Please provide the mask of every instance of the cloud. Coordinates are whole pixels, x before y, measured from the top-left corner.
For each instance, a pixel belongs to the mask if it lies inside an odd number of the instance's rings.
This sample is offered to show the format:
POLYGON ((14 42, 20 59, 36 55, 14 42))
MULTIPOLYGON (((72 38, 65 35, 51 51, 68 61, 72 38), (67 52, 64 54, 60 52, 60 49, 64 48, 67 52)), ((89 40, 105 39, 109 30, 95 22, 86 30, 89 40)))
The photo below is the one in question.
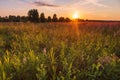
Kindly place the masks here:
POLYGON ((50 4, 38 1, 36 1, 32 3, 38 6, 42 6, 53 7, 61 7, 58 5, 50 4))
MULTIPOLYGON (((110 7, 107 5, 102 3, 102 1, 105 1, 103 0, 68 0, 70 1, 67 0, 67 3, 63 5, 64 4, 60 5, 53 4, 58 1, 56 0, 57 1, 53 0, 13 0, 16 1, 21 1, 26 3, 31 4, 38 6, 42 6, 53 7, 60 7, 64 6, 62 7, 66 6, 69 7, 67 6, 71 7, 69 6, 73 7, 77 5, 79 6, 82 5, 92 5, 100 7, 110 7)), ((61 0, 61 1, 65 1, 66 2, 65 0, 61 0)))
POLYGON ((17 0, 19 1, 30 4, 38 6, 42 6, 53 7, 61 7, 58 5, 53 4, 54 0, 17 0), (47 3, 46 4, 46 2, 47 2, 47 3))
POLYGON ((109 7, 106 5, 99 2, 103 0, 84 0, 86 1, 82 4, 86 5, 84 4, 90 4, 95 5, 101 7, 109 7))
POLYGON ((92 5, 100 7, 109 7, 109 6, 102 3, 103 2, 105 1, 103 0, 81 0, 77 1, 77 0, 74 2, 74 5, 80 5, 78 6, 83 5, 92 5))

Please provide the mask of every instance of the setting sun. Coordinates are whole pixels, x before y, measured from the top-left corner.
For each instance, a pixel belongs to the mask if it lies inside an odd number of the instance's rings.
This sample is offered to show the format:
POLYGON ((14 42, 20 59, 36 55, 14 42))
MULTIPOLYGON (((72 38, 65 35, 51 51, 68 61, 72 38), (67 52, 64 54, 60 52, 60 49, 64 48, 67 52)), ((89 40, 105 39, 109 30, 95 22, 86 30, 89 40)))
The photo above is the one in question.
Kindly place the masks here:
POLYGON ((78 12, 75 12, 72 17, 74 18, 72 19, 78 19, 79 17, 79 16, 78 12))

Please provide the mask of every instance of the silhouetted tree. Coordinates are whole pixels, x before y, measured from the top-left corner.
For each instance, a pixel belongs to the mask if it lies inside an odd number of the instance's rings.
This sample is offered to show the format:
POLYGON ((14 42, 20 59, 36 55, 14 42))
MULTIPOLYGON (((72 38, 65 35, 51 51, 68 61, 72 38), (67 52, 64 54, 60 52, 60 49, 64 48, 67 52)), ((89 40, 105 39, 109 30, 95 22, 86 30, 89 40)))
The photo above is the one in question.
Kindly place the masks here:
POLYGON ((44 13, 41 13, 40 18, 40 22, 46 22, 45 16, 44 13))
POLYGON ((12 15, 9 15, 9 21, 11 22, 15 22, 16 17, 12 15))
POLYGON ((65 21, 64 17, 60 17, 59 20, 60 22, 64 22, 65 21))
POLYGON ((21 17, 19 16, 9 15, 9 19, 8 17, 9 22, 20 22, 21 17))
POLYGON ((84 22, 86 20, 82 19, 78 19, 78 22, 84 22))
POLYGON ((8 16, 4 16, 6 17, 3 17, 3 22, 9 22, 8 16))
POLYGON ((16 18, 16 22, 20 22, 20 16, 17 16, 16 18))
POLYGON ((0 22, 4 22, 4 18, 2 17, 0 17, 0 22))
POLYGON ((27 22, 28 21, 28 17, 24 16, 23 15, 20 19, 20 22, 27 22))
MULTIPOLYGON (((53 18, 51 18, 51 16, 48 16, 48 18, 46 19, 44 13, 42 13, 40 14, 40 18, 39 18, 39 14, 38 12, 37 9, 32 9, 28 11, 28 16, 15 16, 15 15, 10 15, 5 17, 2 17, 0 16, 0 22, 27 22, 27 21, 30 21, 30 22, 39 22, 40 21, 40 22, 46 22, 47 21, 47 22, 58 22, 59 21, 59 22, 70 22, 71 20, 69 18, 59 17, 59 19, 57 18, 57 15, 55 14, 53 15, 53 18)), ((79 19, 79 21, 83 21, 83 20, 79 19)), ((85 20, 84 21, 85 21, 85 20)))
POLYGON ((70 22, 72 20, 69 18, 65 18, 65 22, 70 22))
POLYGON ((47 21, 48 22, 52 22, 52 20, 50 16, 48 16, 47 21))
POLYGON ((54 13, 52 21, 55 22, 59 21, 58 20, 56 13, 55 15, 54 13))
POLYGON ((22 16, 18 16, 10 15, 8 16, 2 17, 0 18, 0 22, 27 22, 28 21, 28 17, 24 16, 20 17, 22 16))
POLYGON ((0 22, 2 22, 2 17, 0 15, 0 22))
POLYGON ((28 20, 32 22, 39 22, 39 14, 37 10, 38 9, 32 9, 28 11, 28 20))

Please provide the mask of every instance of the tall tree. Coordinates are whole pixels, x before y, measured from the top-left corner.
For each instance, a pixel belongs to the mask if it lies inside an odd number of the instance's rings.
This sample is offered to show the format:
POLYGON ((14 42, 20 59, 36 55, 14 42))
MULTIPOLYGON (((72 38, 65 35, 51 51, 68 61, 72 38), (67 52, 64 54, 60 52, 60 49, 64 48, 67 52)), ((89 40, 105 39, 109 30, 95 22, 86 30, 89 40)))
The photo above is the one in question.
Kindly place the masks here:
POLYGON ((28 20, 32 22, 39 22, 39 14, 37 10, 38 9, 32 9, 28 11, 28 20))
POLYGON ((52 21, 55 22, 59 21, 58 20, 56 13, 55 15, 54 13, 52 21))
POLYGON ((52 22, 52 20, 50 16, 48 16, 47 22, 52 22))
POLYGON ((40 22, 46 22, 46 19, 44 13, 41 13, 40 18, 40 22))

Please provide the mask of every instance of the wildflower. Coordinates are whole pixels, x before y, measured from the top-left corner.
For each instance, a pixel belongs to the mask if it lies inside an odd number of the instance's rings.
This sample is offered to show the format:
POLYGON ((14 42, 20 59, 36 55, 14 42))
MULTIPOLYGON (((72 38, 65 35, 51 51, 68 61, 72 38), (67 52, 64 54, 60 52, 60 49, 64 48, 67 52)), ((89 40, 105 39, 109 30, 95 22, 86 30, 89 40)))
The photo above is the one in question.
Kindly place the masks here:
POLYGON ((46 55, 46 51, 47 52, 45 47, 43 50, 43 54, 46 55))
POLYGON ((27 61, 27 58, 25 56, 23 59, 23 60, 24 65, 27 61))

